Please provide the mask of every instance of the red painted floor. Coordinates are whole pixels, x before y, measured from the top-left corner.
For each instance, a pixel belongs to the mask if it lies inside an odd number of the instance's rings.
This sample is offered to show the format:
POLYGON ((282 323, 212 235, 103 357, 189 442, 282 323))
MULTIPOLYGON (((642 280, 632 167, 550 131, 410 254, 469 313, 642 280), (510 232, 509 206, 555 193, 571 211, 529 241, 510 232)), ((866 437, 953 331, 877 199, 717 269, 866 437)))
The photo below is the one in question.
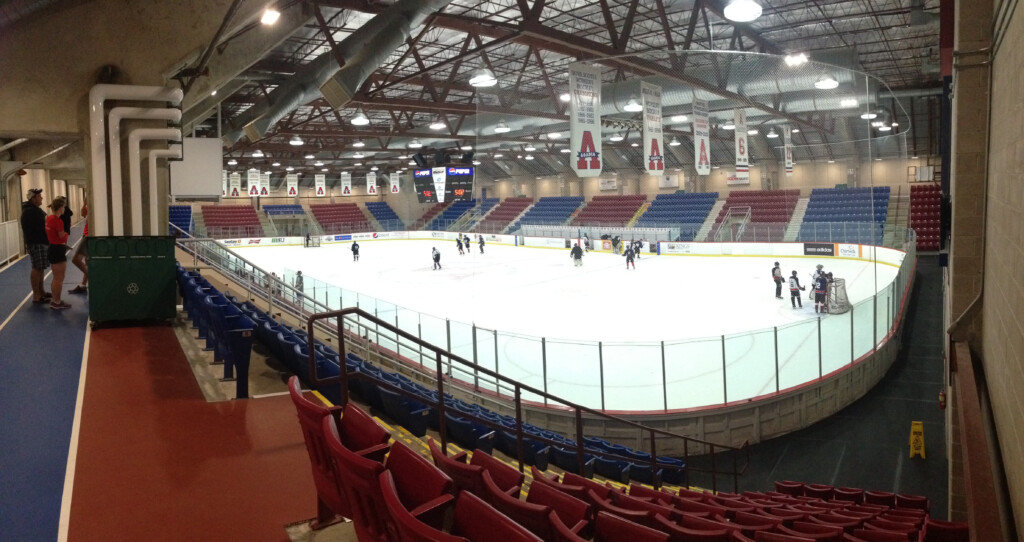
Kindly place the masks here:
POLYGON ((70 541, 146 540, 151 541, 211 540, 286 541, 284 525, 315 516, 315 494, 308 458, 295 414, 288 396, 209 404, 204 400, 170 326, 99 330, 92 332, 69 530, 70 541))

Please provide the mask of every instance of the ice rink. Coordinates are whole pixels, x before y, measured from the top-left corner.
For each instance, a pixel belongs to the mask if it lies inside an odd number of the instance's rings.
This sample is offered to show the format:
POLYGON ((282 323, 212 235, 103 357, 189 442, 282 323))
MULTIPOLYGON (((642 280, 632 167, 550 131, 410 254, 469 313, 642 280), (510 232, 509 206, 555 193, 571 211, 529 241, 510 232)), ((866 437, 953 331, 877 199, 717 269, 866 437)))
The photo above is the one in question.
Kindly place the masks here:
POLYGON ((567 250, 488 245, 482 255, 475 243, 466 255, 459 255, 453 241, 361 241, 361 260, 353 263, 349 242, 318 247, 240 247, 232 250, 267 271, 288 277, 302 269, 307 293, 336 307, 338 295, 346 296, 346 306, 358 291, 361 307, 377 307, 380 316, 441 346, 450 338, 454 353, 541 388, 546 374, 548 391, 585 405, 617 410, 643 410, 700 406, 762 395, 810 380, 850 363, 883 338, 891 320, 894 280, 898 267, 830 257, 643 256, 627 271, 623 256, 601 253, 586 253, 582 267, 574 267, 567 250), (854 314, 817 316, 806 292, 802 292, 803 308, 792 309, 788 288, 783 289, 784 300, 776 299, 770 269, 779 260, 785 277, 795 270, 807 288, 816 263, 845 280, 854 314), (318 293, 310 290, 318 280, 347 290, 318 293), (442 270, 432 270, 431 248, 440 249, 442 270), (877 305, 870 298, 881 291, 877 305))

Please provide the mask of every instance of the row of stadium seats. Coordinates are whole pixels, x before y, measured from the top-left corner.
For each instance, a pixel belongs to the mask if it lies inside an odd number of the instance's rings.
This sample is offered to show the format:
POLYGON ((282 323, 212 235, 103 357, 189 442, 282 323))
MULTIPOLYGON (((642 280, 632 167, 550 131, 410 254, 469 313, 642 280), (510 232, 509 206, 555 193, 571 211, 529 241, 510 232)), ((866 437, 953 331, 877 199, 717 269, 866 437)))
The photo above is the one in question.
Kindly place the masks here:
POLYGON ((513 198, 507 198, 499 204, 488 214, 484 218, 478 225, 478 230, 483 231, 503 231, 511 221, 521 214, 527 208, 533 204, 533 198, 517 197, 513 198))
POLYGON ((537 203, 527 210, 511 229, 511 231, 516 231, 524 224, 555 225, 563 225, 570 217, 584 202, 584 198, 580 196, 557 196, 541 198, 537 203))
POLYGON ((571 225, 584 226, 588 225, 617 226, 625 226, 632 218, 646 201, 647 195, 641 194, 638 195, 594 196, 574 218, 571 225))
POLYGON ((366 208, 381 225, 385 224, 394 225, 390 229, 400 229, 405 228, 400 219, 388 203, 383 201, 376 202, 372 201, 365 203, 366 208))
POLYGON ((305 214, 305 211, 300 204, 280 204, 278 205, 264 205, 263 210, 268 216, 281 215, 296 215, 305 214))
POLYGON ((917 250, 936 251, 941 248, 941 231, 940 227, 941 215, 941 186, 936 183, 929 183, 925 185, 911 185, 910 220, 910 226, 915 232, 917 236, 917 250))
POLYGON ((430 230, 446 230, 452 224, 461 218, 467 212, 476 206, 476 200, 468 200, 466 201, 456 201, 446 208, 442 213, 435 217, 425 229, 430 230))
MULTIPOLYGON (((193 233, 192 222, 192 208, 188 205, 169 205, 169 222, 179 229, 191 235, 193 233)), ((170 229, 170 235, 174 235, 174 230, 170 229)))

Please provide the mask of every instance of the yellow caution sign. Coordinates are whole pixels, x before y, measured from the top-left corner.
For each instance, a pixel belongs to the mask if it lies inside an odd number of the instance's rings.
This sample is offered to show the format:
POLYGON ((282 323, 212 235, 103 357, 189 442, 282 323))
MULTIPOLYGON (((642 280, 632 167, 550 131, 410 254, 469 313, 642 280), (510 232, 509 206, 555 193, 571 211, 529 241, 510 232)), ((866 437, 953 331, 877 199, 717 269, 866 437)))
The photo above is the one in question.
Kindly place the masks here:
POLYGON ((925 451, 925 445, 923 433, 923 422, 919 421, 912 421, 909 441, 910 447, 910 458, 912 458, 916 455, 919 455, 922 459, 926 458, 925 451))

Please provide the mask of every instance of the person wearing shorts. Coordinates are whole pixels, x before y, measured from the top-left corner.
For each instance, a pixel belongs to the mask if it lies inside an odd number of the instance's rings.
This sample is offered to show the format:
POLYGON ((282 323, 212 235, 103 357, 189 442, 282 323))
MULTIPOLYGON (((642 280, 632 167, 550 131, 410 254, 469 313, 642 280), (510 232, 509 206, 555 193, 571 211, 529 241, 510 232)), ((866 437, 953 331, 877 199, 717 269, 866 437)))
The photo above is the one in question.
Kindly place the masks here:
POLYGON ((46 213, 41 209, 42 199, 42 188, 32 188, 27 191, 26 200, 22 205, 22 211, 20 222, 27 253, 31 261, 30 282, 33 294, 33 303, 41 304, 50 302, 51 294, 45 291, 43 287, 43 278, 45 270, 50 266, 47 255, 49 245, 45 229, 46 213))
MULTIPOLYGON (((78 247, 72 258, 72 264, 76 266, 82 273, 82 278, 81 283, 72 289, 68 290, 69 293, 76 294, 83 294, 87 293, 88 279, 88 268, 87 264, 88 252, 87 248, 88 226, 88 222, 86 221, 82 238, 79 242, 78 247)), ((83 219, 86 219, 88 215, 88 208, 86 203, 83 203, 81 211, 83 219)))
POLYGON ((51 287, 52 297, 50 305, 51 310, 62 310, 71 308, 71 305, 61 300, 62 289, 67 265, 67 244, 68 234, 64 228, 64 224, 61 218, 67 205, 65 197, 56 197, 50 205, 51 214, 45 218, 45 231, 49 242, 48 253, 48 260, 53 270, 51 287))

